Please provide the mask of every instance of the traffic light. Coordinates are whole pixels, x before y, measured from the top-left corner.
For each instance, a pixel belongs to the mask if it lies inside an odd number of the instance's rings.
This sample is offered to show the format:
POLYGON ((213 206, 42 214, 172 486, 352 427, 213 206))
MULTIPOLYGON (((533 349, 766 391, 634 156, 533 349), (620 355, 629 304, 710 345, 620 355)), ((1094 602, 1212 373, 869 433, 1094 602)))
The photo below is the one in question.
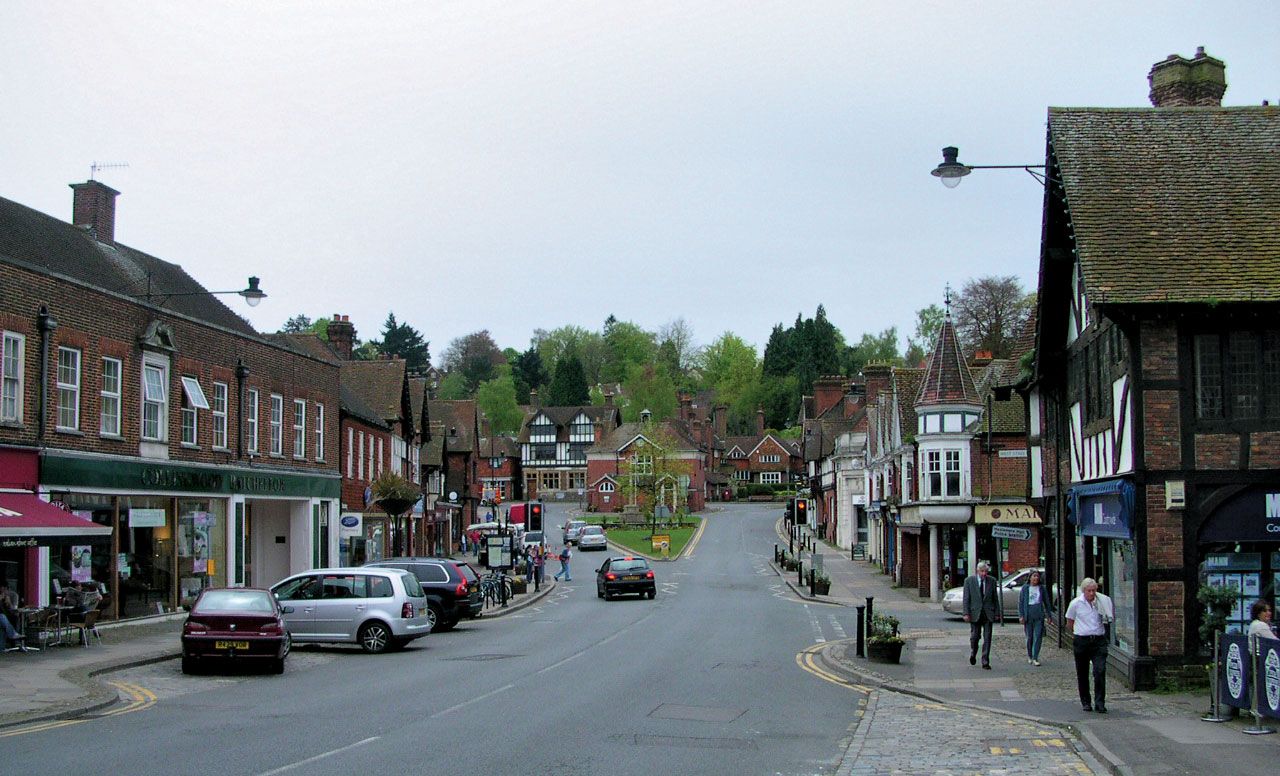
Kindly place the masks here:
POLYGON ((795 519, 797 523, 807 523, 807 508, 808 506, 807 499, 803 498, 797 498, 795 504, 795 519))
POLYGON ((500 490, 495 490, 493 500, 494 505, 500 505, 502 502, 502 494, 500 490))
POLYGON ((529 524, 526 530, 539 531, 543 530, 543 505, 539 502, 531 502, 529 512, 529 524))

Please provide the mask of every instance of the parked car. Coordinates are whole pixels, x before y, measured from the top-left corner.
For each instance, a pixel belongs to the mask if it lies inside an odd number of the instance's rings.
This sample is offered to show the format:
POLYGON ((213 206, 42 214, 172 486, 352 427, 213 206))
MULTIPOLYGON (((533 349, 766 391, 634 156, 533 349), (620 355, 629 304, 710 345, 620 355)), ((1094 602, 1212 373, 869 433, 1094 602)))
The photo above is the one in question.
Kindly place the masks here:
POLYGON ((406 570, 415 575, 427 599, 427 617, 433 632, 451 630, 461 619, 473 619, 481 615, 483 604, 478 575, 469 564, 451 559, 424 557, 400 557, 368 562, 364 567, 394 568, 406 570))
POLYGON ((584 520, 568 520, 563 527, 563 544, 568 545, 575 544, 581 531, 587 524, 584 520))
MULTIPOLYGON (((1000 583, 1000 591, 1003 607, 1004 616, 1008 618, 1017 619, 1019 599, 1021 588, 1028 580, 1032 571, 1040 571, 1043 579, 1045 569, 1029 567, 1021 569, 1006 576, 1000 583)), ((963 586, 948 589, 944 594, 942 602, 942 608, 947 614, 963 617, 963 586)))
POLYGON ((577 538, 577 542, 579 549, 584 551, 594 549, 604 550, 607 549, 607 539, 603 528, 598 525, 586 525, 581 530, 577 538))
POLYGON ((255 588, 210 588, 202 591, 191 607, 181 634, 182 651, 181 668, 183 673, 193 673, 203 666, 217 661, 260 663, 277 674, 283 673, 291 642, 281 608, 269 590, 255 588))
POLYGON ((534 546, 545 546, 545 542, 544 531, 526 531, 522 537, 522 548, 527 549, 534 546))
POLYGON ((613 557, 605 561, 597 571, 596 582, 598 597, 607 600, 618 594, 635 594, 652 599, 656 597, 656 584, 654 572, 645 558, 629 557, 613 557))
POLYGON ((380 653, 392 648, 402 647, 415 639, 426 636, 431 630, 426 596, 414 574, 402 569, 364 567, 317 569, 293 575, 270 588, 281 606, 286 626, 294 643, 357 643, 368 653, 380 653))

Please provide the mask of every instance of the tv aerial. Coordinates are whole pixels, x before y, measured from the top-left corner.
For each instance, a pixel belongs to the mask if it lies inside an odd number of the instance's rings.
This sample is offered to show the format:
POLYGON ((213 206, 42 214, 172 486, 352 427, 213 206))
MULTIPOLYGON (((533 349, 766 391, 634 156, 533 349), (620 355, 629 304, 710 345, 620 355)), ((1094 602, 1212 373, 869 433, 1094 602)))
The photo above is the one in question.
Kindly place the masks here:
POLYGON ((130 164, 126 163, 98 162, 96 161, 91 163, 91 169, 90 180, 95 180, 97 172, 100 170, 117 169, 128 168, 130 164))

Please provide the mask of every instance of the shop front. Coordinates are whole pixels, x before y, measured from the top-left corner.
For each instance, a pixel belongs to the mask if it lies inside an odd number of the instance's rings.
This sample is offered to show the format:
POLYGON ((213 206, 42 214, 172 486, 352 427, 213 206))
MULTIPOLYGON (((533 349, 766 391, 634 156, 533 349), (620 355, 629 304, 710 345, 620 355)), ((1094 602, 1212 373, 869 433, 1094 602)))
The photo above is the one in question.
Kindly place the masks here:
POLYGON ((23 606, 46 607, 72 583, 91 584, 104 578, 97 570, 107 566, 111 543, 111 528, 42 500, 32 493, 0 492, 0 579, 16 592, 23 606))
POLYGON ((1280 585, 1280 485, 1243 487, 1231 486, 1205 502, 1211 507, 1198 532, 1197 543, 1199 583, 1235 589, 1235 607, 1227 614, 1227 633, 1244 632, 1248 628, 1250 607, 1260 598, 1270 602, 1274 611, 1280 597, 1276 594, 1280 585))
MULTIPOLYGON (((105 614, 115 617, 132 617, 174 610, 207 587, 267 586, 292 573, 330 563, 337 555, 337 534, 330 530, 330 518, 335 513, 340 481, 337 475, 266 471, 256 468, 202 466, 47 451, 41 458, 40 491, 67 511, 106 528, 106 546, 90 552, 92 578, 107 588, 113 602, 105 614)), ((50 559, 59 563, 61 554, 50 559)))
POLYGON ((1041 518, 1034 507, 1024 502, 978 504, 974 506, 974 520, 977 536, 979 557, 997 560, 1002 576, 1030 567, 1045 568, 1045 560, 1040 550, 1043 525, 1041 518))
POLYGON ((1065 600, 1074 597, 1081 581, 1087 577, 1095 578, 1101 591, 1110 597, 1114 605, 1115 619, 1110 631, 1112 661, 1119 663, 1132 684, 1134 662, 1138 655, 1137 625, 1138 613, 1136 545, 1134 539, 1135 486, 1127 479, 1112 479, 1072 487, 1067 494, 1068 519, 1075 527, 1075 562, 1071 578, 1062 580, 1065 600))
POLYGON ((971 572, 972 558, 981 556, 975 556, 972 544, 973 532, 973 508, 968 504, 922 504, 915 508, 927 531, 927 547, 922 549, 926 554, 929 571, 928 585, 921 585, 922 593, 935 601, 940 601, 943 593, 948 589, 962 584, 965 576, 971 572))

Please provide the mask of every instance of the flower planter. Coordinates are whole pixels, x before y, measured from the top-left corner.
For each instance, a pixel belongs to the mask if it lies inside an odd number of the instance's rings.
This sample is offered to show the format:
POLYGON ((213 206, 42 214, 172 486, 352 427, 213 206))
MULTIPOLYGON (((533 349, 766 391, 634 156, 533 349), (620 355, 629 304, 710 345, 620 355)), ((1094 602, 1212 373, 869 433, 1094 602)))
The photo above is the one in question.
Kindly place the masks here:
POLYGON ((866 647, 868 659, 877 662, 892 663, 896 664, 900 662, 901 655, 905 642, 900 640, 894 641, 868 641, 866 647))
POLYGON ((818 579, 814 581, 813 591, 814 595, 825 595, 829 594, 830 588, 830 581, 818 579))

